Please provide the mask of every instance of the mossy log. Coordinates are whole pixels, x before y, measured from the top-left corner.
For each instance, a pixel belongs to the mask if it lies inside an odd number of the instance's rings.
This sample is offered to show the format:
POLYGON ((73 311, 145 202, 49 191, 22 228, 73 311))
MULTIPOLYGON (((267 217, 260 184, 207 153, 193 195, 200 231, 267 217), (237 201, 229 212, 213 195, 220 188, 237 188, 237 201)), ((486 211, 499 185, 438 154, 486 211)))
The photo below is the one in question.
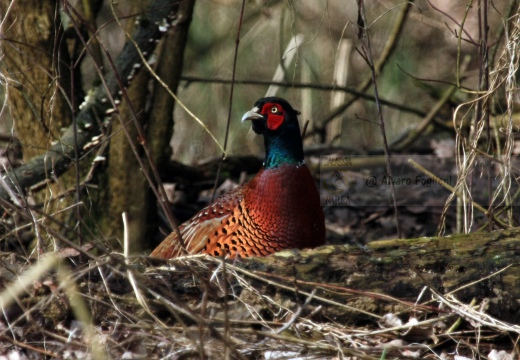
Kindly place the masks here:
MULTIPOLYGON (((492 316, 513 323, 520 321, 520 229, 513 229, 488 233, 476 233, 444 237, 386 240, 371 242, 363 248, 351 245, 339 246, 324 246, 316 249, 303 251, 289 250, 266 257, 245 259, 229 264, 228 273, 232 271, 245 278, 259 294, 267 296, 276 301, 292 302, 295 307, 302 303, 314 290, 311 310, 322 304, 320 312, 323 316, 344 323, 358 324, 374 319, 369 313, 381 316, 390 312, 410 312, 414 303, 423 304, 432 299, 432 290, 441 295, 450 293, 462 303, 469 304, 472 300, 487 303, 486 312, 492 316)), ((174 285, 176 295, 190 288, 190 298, 196 302, 191 281, 179 278, 181 273, 188 274, 193 267, 193 263, 173 260, 177 271, 169 272, 169 283, 174 285)), ((252 304, 249 296, 247 303, 260 309, 267 304, 261 301, 252 304)), ((432 309, 439 305, 438 301, 429 303, 432 309)), ((237 285, 233 290, 244 289, 243 285, 237 285)))
MULTIPOLYGON (((152 313, 165 321, 183 318, 200 323, 201 316, 211 323, 219 324, 226 319, 237 322, 266 321, 287 321, 287 310, 318 323, 333 322, 342 326, 372 324, 388 313, 401 314, 403 318, 458 314, 445 307, 439 309, 439 298, 436 294, 468 304, 473 301, 482 307, 481 311, 498 319, 517 324, 520 318, 520 228, 488 233, 477 233, 447 237, 374 241, 362 248, 351 245, 336 246, 331 245, 309 250, 288 250, 264 257, 225 261, 201 255, 184 257, 167 261, 142 257, 129 267, 120 254, 103 255, 92 260, 91 271, 77 278, 80 293, 96 295, 101 301, 89 299, 94 319, 104 319, 118 316, 110 304, 117 299, 119 307, 140 318, 150 315, 136 299, 135 290, 128 280, 128 269, 136 276, 139 292, 147 295, 152 313), (102 273, 110 274, 110 281, 104 282, 98 275, 98 267, 102 273)), ((17 281, 17 275, 25 273, 30 265, 13 257, 4 256, 5 272, 0 266, 0 290, 17 281)), ((10 317, 23 312, 16 307, 6 310, 10 317)), ((33 292, 29 291, 25 296, 34 297, 33 292)), ((62 254, 63 261, 71 256, 62 254)))

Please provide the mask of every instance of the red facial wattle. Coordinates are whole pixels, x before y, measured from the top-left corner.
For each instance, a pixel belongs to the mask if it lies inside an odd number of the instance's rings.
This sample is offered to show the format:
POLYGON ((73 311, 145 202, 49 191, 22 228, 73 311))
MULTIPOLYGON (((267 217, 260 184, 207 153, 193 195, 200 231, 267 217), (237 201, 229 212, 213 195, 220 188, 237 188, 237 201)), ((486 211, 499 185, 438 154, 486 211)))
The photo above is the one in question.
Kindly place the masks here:
POLYGON ((285 113, 283 109, 280 105, 273 103, 266 103, 263 107, 261 113, 267 116, 267 120, 266 124, 268 129, 273 131, 278 129, 283 122, 285 113))

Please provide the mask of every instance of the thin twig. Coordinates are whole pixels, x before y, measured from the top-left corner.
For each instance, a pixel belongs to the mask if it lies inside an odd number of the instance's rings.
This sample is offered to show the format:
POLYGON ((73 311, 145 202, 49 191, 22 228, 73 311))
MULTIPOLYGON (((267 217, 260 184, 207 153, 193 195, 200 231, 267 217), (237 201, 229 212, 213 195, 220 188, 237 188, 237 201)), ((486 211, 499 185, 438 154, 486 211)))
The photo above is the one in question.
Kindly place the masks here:
MULTIPOLYGON (((458 192, 455 188, 451 186, 435 175, 411 159, 408 159, 409 162, 413 167, 427 175, 439 184, 457 196, 461 198, 464 196, 458 192)), ((489 212, 483 207, 472 199, 471 201, 472 205, 480 211, 485 215, 489 215, 489 212)), ((496 222, 505 228, 509 228, 510 227, 501 220, 497 218, 493 215, 490 215, 496 222)))
MULTIPOLYGON (((152 155, 146 143, 146 137, 143 129, 137 118, 135 110, 133 108, 132 103, 124 86, 122 79, 116 74, 115 78, 119 85, 120 89, 129 109, 140 140, 140 143, 144 151, 154 179, 153 180, 141 157, 134 141, 121 117, 117 116, 131 148, 143 174, 144 174, 150 187, 159 201, 161 208, 167 216, 169 222, 174 232, 176 232, 178 240, 184 250, 186 248, 176 222, 169 206, 167 206, 168 200, 164 187, 160 179, 159 173, 152 155)), ((123 26, 116 13, 113 2, 109 2, 115 20, 120 27, 124 32, 128 40, 133 44, 141 59, 149 71, 157 78, 156 74, 151 68, 136 42, 123 26)), ((115 66, 109 54, 104 45, 100 42, 106 54, 109 63, 115 71, 115 66)), ((166 89, 173 94, 167 85, 162 80, 158 80, 166 89)))
MULTIPOLYGON (((401 36, 403 31, 407 16, 415 0, 410 0, 403 3, 401 10, 396 17, 393 28, 390 32, 388 39, 378 59, 373 65, 375 73, 378 75, 382 72, 392 54, 396 51, 397 43, 401 36)), ((322 126, 324 126, 342 113, 360 97, 356 95, 344 103, 324 116, 322 122, 322 126)), ((356 89, 358 92, 363 93, 369 88, 372 82, 372 76, 368 76, 356 89)), ((336 88, 337 91, 340 88, 336 88)))
POLYGON ((395 186, 392 180, 392 173, 389 155, 390 155, 389 150, 385 127, 385 123, 383 118, 381 105, 379 101, 379 96, 377 82, 377 78, 378 74, 374 65, 370 40, 370 36, 368 30, 365 26, 367 23, 365 11, 364 0, 360 0, 359 3, 360 8, 359 12, 363 22, 362 33, 364 42, 366 49, 363 54, 371 71, 375 97, 381 134, 383 141, 383 148, 386 160, 386 168, 391 184, 391 193, 394 210, 394 216, 398 238, 402 238, 402 235, 399 218, 399 212, 395 192, 395 186))
POLYGON ((242 24, 244 12, 245 4, 245 0, 243 0, 240 13, 238 26, 237 33, 235 41, 235 49, 233 63, 231 84, 230 91, 227 122, 224 143, 223 147, 223 151, 215 179, 211 201, 212 203, 215 197, 218 184, 223 163, 226 156, 226 151, 228 142, 230 123, 231 123, 232 109, 234 89, 236 72, 236 68, 238 55, 238 51, 240 40, 240 35, 242 24))
MULTIPOLYGON (((352 88, 325 84, 294 82, 282 82, 258 80, 234 80, 234 84, 239 85, 275 86, 299 89, 314 89, 324 91, 339 91, 351 94, 356 96, 356 99, 360 98, 376 102, 374 96, 357 90, 352 88)), ((406 112, 412 113, 422 117, 426 116, 426 112, 422 110, 407 106, 406 104, 400 104, 379 98, 379 102, 383 105, 406 112)), ((225 84, 231 84, 232 80, 217 78, 209 78, 193 76, 181 76, 181 80, 185 80, 188 84, 192 82, 225 84)))

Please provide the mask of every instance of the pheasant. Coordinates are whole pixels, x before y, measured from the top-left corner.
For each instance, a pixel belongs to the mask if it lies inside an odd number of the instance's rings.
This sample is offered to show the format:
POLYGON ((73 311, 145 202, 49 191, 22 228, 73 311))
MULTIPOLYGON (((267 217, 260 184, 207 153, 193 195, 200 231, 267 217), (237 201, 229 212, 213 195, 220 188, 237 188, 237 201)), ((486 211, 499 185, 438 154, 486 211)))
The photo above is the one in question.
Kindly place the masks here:
MULTIPOLYGON (((191 219, 178 227, 188 254, 206 253, 215 256, 237 257, 264 256, 284 249, 295 248, 301 249, 322 245, 325 240, 324 214, 321 208, 319 195, 311 174, 304 161, 301 135, 297 117, 299 113, 284 98, 268 97, 257 101, 252 109, 244 114, 242 121, 251 120, 253 132, 264 136, 266 155, 262 168, 251 181, 222 196, 199 212, 191 219)), ((152 257, 169 258, 180 256, 186 253, 179 240, 176 232, 171 232, 151 254, 152 257)))

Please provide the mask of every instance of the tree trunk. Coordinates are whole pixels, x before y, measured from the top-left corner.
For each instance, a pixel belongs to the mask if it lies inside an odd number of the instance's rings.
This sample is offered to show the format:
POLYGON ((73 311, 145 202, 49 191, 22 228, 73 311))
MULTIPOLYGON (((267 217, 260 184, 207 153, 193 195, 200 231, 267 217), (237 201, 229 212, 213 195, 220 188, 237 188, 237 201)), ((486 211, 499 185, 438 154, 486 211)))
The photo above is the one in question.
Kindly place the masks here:
MULTIPOLYGON (((13 201, 16 196, 26 201, 24 190, 45 180, 45 188, 36 199, 38 209, 60 222, 54 223, 43 216, 42 228, 52 225, 54 229, 78 229, 78 224, 96 222, 105 238, 122 240, 121 212, 128 214, 128 230, 133 251, 139 251, 157 229, 152 220, 156 214, 155 197, 150 195, 149 185, 136 158, 129 145, 131 140, 142 153, 141 139, 146 144, 146 136, 150 138, 152 159, 161 163, 170 157, 169 143, 173 129, 173 99, 156 88, 150 96, 147 71, 139 72, 144 66, 129 40, 113 63, 106 62, 103 67, 104 81, 94 80, 84 107, 78 111, 78 105, 84 100, 77 95, 82 86, 79 71, 80 61, 70 58, 69 53, 79 53, 73 49, 84 48, 79 36, 84 36, 84 42, 89 40, 82 27, 76 32, 75 26, 83 26, 80 9, 73 9, 70 4, 63 5, 61 17, 58 1, 30 1, 15 2, 4 20, 3 29, 10 29, 3 41, 4 71, 10 80, 8 101, 9 111, 14 120, 16 136, 20 139, 26 164, 7 173, 11 190, 0 185, 0 198, 13 201), (139 140, 132 119, 133 115, 120 95, 120 86, 126 87, 131 76, 135 81, 127 90, 135 112, 150 133, 139 140), (118 118, 113 118, 113 137, 99 137, 108 110, 115 107, 111 99, 121 100, 118 118), (73 13, 74 18, 68 18, 74 26, 64 31, 62 20, 73 13), (130 134, 129 139, 121 132, 119 118, 125 123, 130 134), (77 111, 78 130, 74 135, 73 111, 77 111), (106 144, 112 140, 108 151, 98 151, 100 144, 106 144), (108 166, 98 166, 104 157, 108 158, 108 166), (76 188, 76 174, 79 170, 80 188, 76 188), (152 103, 151 111, 145 108, 148 100, 152 103), (92 163, 97 154, 98 163, 92 163), (69 69, 75 63, 75 71, 69 69)), ((139 10, 121 6, 116 9, 126 14, 142 14, 130 20, 130 24, 139 23, 132 37, 149 60, 157 43, 170 25, 170 35, 159 58, 157 71, 171 89, 175 92, 182 70, 182 59, 194 1, 149 0, 148 10, 139 4, 139 10)), ((9 9, 10 1, 1 0, 1 9, 9 9)), ((82 237, 81 233, 70 231, 72 237, 82 237)), ((146 165, 149 160, 139 153, 146 165)), ((89 57, 89 51, 78 51, 89 57)), ((21 206, 20 211, 27 211, 27 206, 21 206)))
MULTIPOLYGON (((154 80, 153 85, 152 96, 146 92, 151 75, 146 70, 137 76, 128 90, 128 95, 132 104, 132 109, 125 104, 113 118, 112 134, 109 155, 108 181, 108 214, 103 219, 104 234, 109 238, 121 241, 123 237, 123 225, 121 213, 125 212, 127 217, 127 232, 131 253, 138 253, 149 246, 148 241, 156 230, 157 209, 156 200, 129 143, 131 140, 139 151, 138 155, 147 166, 145 170, 151 174, 150 160, 156 168, 161 168, 171 157, 170 141, 173 133, 173 116, 174 100, 161 84, 154 80), (140 139, 133 117, 134 115, 145 132, 145 139, 140 139), (152 158, 148 159, 143 151, 140 140, 147 148, 152 158), (123 122, 130 136, 128 138, 122 130, 123 122), (151 108, 147 111, 146 107, 147 101, 151 101, 151 108)), ((163 43, 158 55, 157 76, 175 93, 182 73, 183 56, 195 1, 189 0, 180 5, 178 14, 179 20, 163 39, 163 43)), ((136 8, 132 13, 140 13, 136 8)), ((118 245, 113 240, 112 245, 118 245)))
MULTIPOLYGON (((35 0, 15 1, 10 10, 9 16, 4 19, 4 29, 10 29, 6 34, 7 39, 3 39, 4 65, 8 72, 7 76, 15 81, 19 86, 11 87, 8 96, 10 111, 14 121, 15 132, 23 147, 23 156, 26 161, 47 151, 52 141, 58 141, 61 135, 60 130, 71 123, 71 110, 67 102, 70 98, 70 81, 69 58, 66 43, 62 38, 63 34, 56 25, 59 21, 58 12, 58 2, 35 0)), ((2 9, 8 9, 10 1, 2 0, 2 9)))
MULTIPOLYGON (((60 143, 62 130, 72 124, 72 105, 81 88, 78 72, 71 68, 73 62, 67 46, 68 42, 60 25, 59 2, 51 1, 31 0, 29 1, 2 1, 1 8, 8 9, 8 3, 12 3, 9 14, 4 20, 3 29, 9 29, 6 35, 9 40, 3 39, 4 65, 8 75, 17 86, 8 87, 9 91, 7 96, 10 114, 13 120, 15 134, 22 146, 23 160, 27 162, 37 156, 47 153, 54 143, 60 143)), ((75 219, 74 212, 64 210, 77 202, 76 193, 67 191, 75 186, 76 172, 81 169, 79 167, 70 169, 59 179, 53 175, 54 171, 48 173, 45 185, 28 191, 36 205, 62 223, 75 219)), ((39 234, 39 247, 50 246, 55 248, 56 244, 43 229, 39 234)), ((43 220, 46 225, 58 229, 56 224, 43 220)), ((48 161, 52 164, 52 160, 49 156, 48 161)), ((18 194, 22 199, 25 194, 18 194)))

